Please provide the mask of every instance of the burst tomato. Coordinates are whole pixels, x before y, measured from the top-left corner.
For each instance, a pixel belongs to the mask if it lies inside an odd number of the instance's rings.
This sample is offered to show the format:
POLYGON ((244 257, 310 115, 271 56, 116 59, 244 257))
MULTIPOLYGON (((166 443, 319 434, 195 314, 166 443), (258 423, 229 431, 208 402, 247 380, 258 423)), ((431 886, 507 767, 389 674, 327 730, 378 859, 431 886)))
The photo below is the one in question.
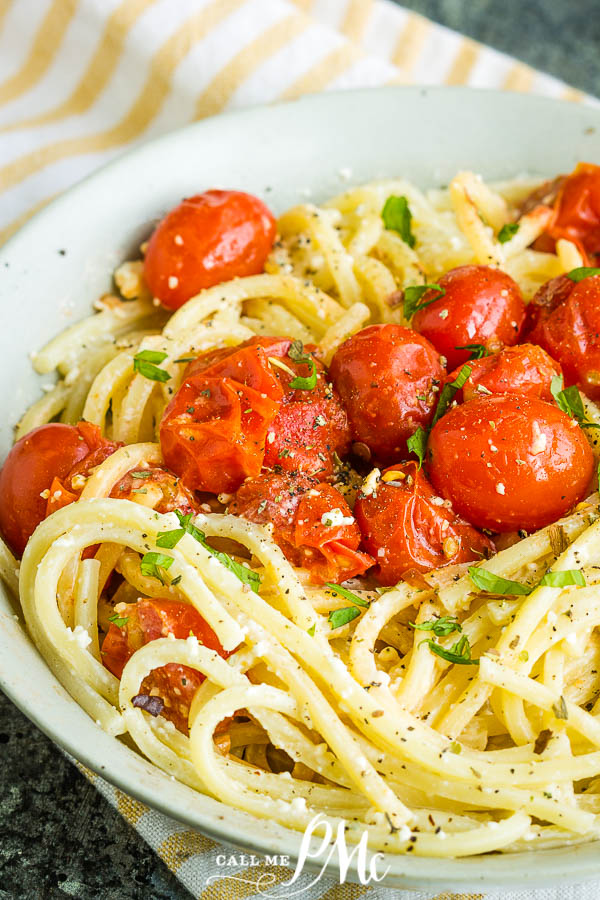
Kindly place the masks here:
POLYGON ((336 393, 328 381, 324 366, 313 355, 313 351, 286 338, 255 337, 233 348, 223 348, 205 353, 188 366, 182 387, 166 411, 161 426, 161 445, 169 465, 192 487, 216 493, 235 490, 246 476, 256 476, 264 466, 279 471, 304 472, 322 479, 333 473, 333 453, 343 454, 348 450, 350 435, 346 414, 336 393), (227 403, 221 400, 227 390, 227 403))
MULTIPOLYGON (((119 446, 103 439, 98 427, 81 421, 77 426, 55 423, 44 425, 28 433, 13 446, 0 472, 0 532, 15 554, 20 557, 29 538, 40 522, 56 508, 60 508, 63 486, 60 480, 90 469, 101 462, 119 446)), ((73 490, 70 484, 66 489, 69 494, 73 490)))
POLYGON ((377 561, 375 576, 382 585, 395 585, 405 574, 414 571, 423 573, 445 565, 477 560, 483 555, 492 555, 494 548, 490 540, 452 512, 448 504, 444 504, 415 462, 405 462, 386 470, 373 493, 366 495, 359 493, 354 510, 355 517, 363 536, 363 546, 377 561))
POLYGON ((259 524, 271 523, 274 528, 273 537, 293 565, 307 567, 314 583, 333 582, 338 583, 365 572, 374 562, 369 555, 358 551, 361 535, 351 510, 342 496, 333 486, 319 482, 304 475, 293 476, 270 473, 246 481, 237 492, 228 510, 259 524))
POLYGON ((238 191, 210 190, 187 199, 167 214, 154 231, 149 241, 144 264, 144 275, 152 294, 170 309, 176 309, 203 289, 237 277, 261 273, 276 236, 275 221, 270 211, 257 197, 238 191))
MULTIPOLYGON (((512 345, 517 342, 525 314, 525 307, 519 287, 511 277, 497 269, 482 265, 467 265, 450 270, 439 279, 439 285, 446 293, 418 311, 413 318, 412 325, 421 334, 447 359, 448 367, 453 368, 467 361, 470 355, 470 349, 459 349, 469 345, 480 344, 490 349, 499 349, 505 345, 512 345)), ((425 304, 439 293, 436 289, 431 289, 421 299, 425 304)))
POLYGON ((597 265, 598 257, 600 253, 600 166, 581 162, 569 176, 556 181, 556 191, 552 201, 554 217, 542 238, 536 242, 536 248, 553 252, 555 242, 562 237, 576 244, 583 256, 586 264, 597 265))
MULTIPOLYGON (((503 349, 498 353, 468 362, 471 373, 463 387, 455 396, 456 401, 466 401, 489 394, 511 394, 532 397, 552 402, 551 383, 553 377, 561 374, 561 366, 539 346, 526 343, 503 349)), ((462 366, 447 376, 447 382, 454 381, 461 370, 462 366)))
MULTIPOLYGON (((126 663, 135 651, 151 641, 171 634, 178 639, 184 639, 193 634, 202 644, 226 658, 230 655, 224 651, 215 633, 193 606, 185 603, 163 599, 140 599, 134 604, 119 604, 118 617, 125 620, 121 627, 111 624, 102 645, 102 662, 119 679, 126 663)), ((159 697, 165 703, 161 715, 172 721, 180 731, 187 733, 189 709, 195 692, 204 679, 204 675, 191 667, 173 663, 152 670, 141 684, 139 693, 159 697)))
POLYGON ((533 299, 528 310, 529 331, 528 340, 539 344, 562 365, 566 386, 576 384, 592 399, 600 399, 600 276, 593 276, 576 283, 566 276, 560 276, 543 285, 533 299))
POLYGON ((594 466, 593 455, 583 432, 577 423, 557 407, 537 399, 507 395, 498 395, 468 402, 452 409, 435 424, 430 436, 427 455, 429 474, 434 487, 442 497, 451 501, 455 511, 477 526, 501 532, 523 529, 530 531, 546 526, 562 516, 584 497, 590 485, 594 466))
POLYGON ((331 378, 347 411, 354 440, 366 444, 376 459, 386 463, 406 453, 406 442, 419 426, 426 427, 431 420, 438 396, 436 392, 445 375, 439 356, 430 342, 414 331, 395 324, 369 326, 351 337, 340 346, 333 358, 330 369, 331 378))

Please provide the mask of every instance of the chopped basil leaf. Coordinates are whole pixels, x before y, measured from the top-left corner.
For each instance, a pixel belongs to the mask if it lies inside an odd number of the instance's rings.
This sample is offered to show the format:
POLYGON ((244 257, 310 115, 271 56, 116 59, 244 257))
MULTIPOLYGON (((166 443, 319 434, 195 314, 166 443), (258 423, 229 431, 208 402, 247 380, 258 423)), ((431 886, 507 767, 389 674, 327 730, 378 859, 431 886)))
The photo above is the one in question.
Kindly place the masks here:
POLYGON ((176 514, 183 531, 187 532, 196 540, 213 556, 226 568, 232 572, 243 583, 249 585, 254 592, 258 593, 261 581, 259 574, 234 561, 227 553, 215 549, 207 542, 205 534, 192 523, 193 513, 183 515, 180 510, 175 510, 176 514))
POLYGON ((435 425, 438 420, 446 413, 455 395, 464 385, 471 374, 472 369, 469 365, 464 364, 454 381, 443 386, 433 418, 432 425, 435 425))
POLYGON ((446 636, 456 631, 461 632, 462 628, 455 616, 445 616, 417 624, 409 622, 409 625, 416 630, 431 631, 437 636, 446 636))
POLYGON ((588 267, 577 267, 566 274, 568 278, 577 283, 585 279, 586 278, 600 275, 600 268, 588 267))
POLYGON ((182 574, 180 574, 174 578, 170 581, 171 586, 175 586, 178 585, 182 578, 182 574))
POLYGON ((133 370, 147 379, 160 382, 165 382, 171 378, 167 371, 158 367, 155 363, 159 363, 166 359, 168 354, 159 351, 143 350, 134 356, 133 363, 133 370))
POLYGON ((436 283, 430 284, 407 286, 403 293, 403 310, 404 314, 407 319, 411 318, 416 312, 428 306, 435 301, 445 296, 447 290, 436 283), (421 298, 432 289, 438 292, 430 299, 421 303, 421 298))
POLYGON ((309 375, 305 377, 301 376, 297 376, 290 381, 289 388, 300 390, 312 390, 316 387, 317 381, 317 371, 316 364, 313 358, 305 352, 302 341, 298 340, 293 340, 289 348, 287 354, 290 359, 297 363, 309 365, 311 370, 309 375))
POLYGON ((470 644, 467 636, 464 633, 459 640, 448 650, 440 645, 436 641, 429 639, 422 642, 429 645, 430 650, 443 659, 449 662, 462 665, 479 665, 479 659, 472 659, 470 644))
POLYGON ((323 585, 358 606, 368 608, 370 604, 346 588, 332 583, 326 583, 323 585))
POLYGON ((563 379, 562 375, 554 375, 551 380, 551 392, 558 407, 569 416, 576 419, 582 428, 599 428, 600 426, 587 420, 585 416, 585 410, 582 398, 578 388, 574 385, 567 388, 563 389, 563 379))
POLYGON ((328 618, 332 629, 335 629, 347 624, 361 614, 355 606, 352 607, 337 609, 330 612, 328 618))
POLYGON ((582 586, 586 586, 586 582, 583 573, 579 570, 564 570, 566 571, 547 572, 540 581, 540 586, 563 587, 573 585, 582 586))
POLYGON ((175 359, 174 362, 182 364, 183 363, 188 363, 194 361, 195 361, 196 357, 192 356, 190 357, 186 357, 175 359))
POLYGON ((307 631, 307 633, 311 636, 315 636, 316 624, 317 623, 313 623, 313 624, 307 631))
POLYGON ((470 356, 470 360, 480 359, 489 356, 490 352, 484 345, 475 343, 466 345, 456 346, 455 349, 469 350, 471 355, 470 356))
POLYGON ((424 462, 428 438, 428 433, 420 425, 415 433, 408 438, 407 447, 409 452, 415 453, 419 460, 419 470, 424 462))
POLYGON ((152 477, 152 473, 148 471, 135 471, 130 473, 132 478, 140 479, 144 479, 152 477))
POLYGON ((411 230, 412 216, 406 196, 392 196, 388 197, 385 203, 381 214, 386 230, 391 230, 397 232, 405 243, 407 243, 413 249, 417 240, 411 230))
POLYGON ((128 621, 129 617, 121 617, 116 613, 108 618, 108 621, 112 623, 119 628, 124 627, 128 621))
POLYGON ((183 528, 179 528, 161 533, 158 536, 156 541, 157 547, 173 549, 186 532, 183 528))
POLYGON ((498 576, 481 567, 470 566, 468 569, 468 575, 477 588, 484 592, 503 595, 527 595, 532 592, 532 587, 521 583, 498 576))
POLYGON ((142 558, 140 564, 142 574, 151 577, 156 577, 164 585, 163 575, 160 570, 162 569, 167 570, 173 563, 173 557, 163 554, 155 552, 148 552, 142 558))
POLYGON ((519 230, 519 224, 515 222, 516 223, 508 223, 502 226, 497 236, 499 242, 504 243, 508 242, 519 230))

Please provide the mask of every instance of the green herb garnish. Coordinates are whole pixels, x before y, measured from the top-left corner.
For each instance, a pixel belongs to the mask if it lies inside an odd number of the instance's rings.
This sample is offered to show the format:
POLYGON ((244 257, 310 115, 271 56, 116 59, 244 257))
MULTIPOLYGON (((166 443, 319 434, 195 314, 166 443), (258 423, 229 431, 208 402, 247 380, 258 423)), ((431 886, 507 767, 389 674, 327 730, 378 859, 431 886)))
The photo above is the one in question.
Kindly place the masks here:
POLYGON ((417 624, 409 622, 409 625, 416 630, 427 631, 431 631, 437 636, 446 636, 456 631, 461 632, 462 628, 455 616, 444 616, 439 618, 430 620, 417 624))
POLYGON ((470 644, 467 635, 463 634, 455 644, 448 650, 440 645, 435 641, 430 639, 421 642, 429 645, 430 650, 443 659, 451 663, 462 665, 479 665, 479 659, 472 659, 470 644))
POLYGON ((432 421, 433 426, 447 411, 458 390, 462 389, 471 374, 472 368, 466 363, 461 369, 455 380, 445 385, 441 391, 437 406, 432 421))
POLYGON ((525 585, 521 583, 498 576, 491 572, 481 567, 470 566, 468 569, 468 575, 477 588, 484 592, 502 595, 528 595, 533 590, 532 586, 525 585))
POLYGON ((302 341, 298 340, 293 340, 287 354, 290 359, 299 364, 304 364, 309 365, 311 370, 309 376, 297 376, 289 382, 289 387, 293 389, 304 390, 312 390, 316 387, 317 381, 317 373, 316 364, 313 358, 305 352, 302 341))
POLYGON ((397 232, 405 243, 407 243, 413 249, 417 240, 411 230, 412 216, 406 196, 392 196, 388 197, 385 203, 381 214, 386 230, 391 230, 397 232))
POLYGON ((350 607, 333 610, 329 614, 328 619, 331 625, 332 630, 342 627, 350 622, 360 615, 360 611, 354 606, 350 607))
POLYGON ((587 278, 600 275, 600 268, 588 267, 577 267, 567 273, 567 277, 576 283, 577 283, 587 278))
POLYGON ((418 311, 428 306, 445 295, 447 290, 436 283, 430 284, 408 286, 404 289, 403 296, 403 309, 404 315, 408 320, 418 311), (421 302, 421 298, 430 290, 434 290, 438 292, 431 298, 425 301, 421 302))
POLYGON ((428 432, 419 426, 415 433, 408 438, 407 444, 408 451, 415 453, 419 460, 419 469, 420 469, 425 458, 428 436, 428 432))
POLYGON ((131 477, 137 479, 144 479, 152 477, 152 473, 148 471, 143 471, 134 471, 130 473, 131 477))
POLYGON ((579 570, 563 570, 565 571, 547 572, 538 584, 542 586, 562 587, 574 585, 581 586, 586 586, 586 582, 583 573, 579 570))
MULTIPOLYGON (((190 534, 199 543, 226 568, 232 572, 243 583, 249 585, 254 592, 258 594, 261 581, 259 574, 247 568, 234 560, 226 553, 215 549, 207 542, 205 534, 192 523, 193 513, 184 514, 179 510, 174 510, 182 528, 169 532, 165 532, 163 536, 170 535, 174 536, 179 531, 190 534)), ((182 534, 177 537, 176 542, 184 535, 182 534)))
POLYGON ((579 389, 574 385, 567 388, 563 388, 563 379, 562 375, 554 375, 551 380, 551 392, 558 407, 569 416, 576 419, 582 428, 599 428, 600 426, 587 420, 582 398, 579 389))
POLYGON ((346 588, 332 583, 325 583, 324 586, 345 598, 357 606, 367 608, 370 604, 346 588))
POLYGON ((519 224, 515 222, 516 223, 508 223, 502 226, 497 236, 499 242, 504 243, 508 242, 519 230, 519 224))
POLYGON ((141 573, 146 576, 155 577, 163 584, 165 583, 161 569, 166 570, 170 568, 174 560, 171 556, 155 552, 151 552, 144 554, 140 562, 141 573))
POLYGON ((124 627, 128 621, 129 617, 121 617, 116 613, 108 618, 107 620, 119 628, 124 627))
POLYGON ((160 351, 144 350, 135 355, 133 361, 133 370, 148 379, 159 382, 165 382, 171 378, 169 374, 166 370, 159 368, 156 364, 161 362, 167 358, 168 354, 160 351))
POLYGON ((459 346, 456 346, 455 349, 464 350, 470 351, 470 360, 480 359, 491 355, 489 350, 484 345, 475 343, 476 344, 471 344, 459 346))

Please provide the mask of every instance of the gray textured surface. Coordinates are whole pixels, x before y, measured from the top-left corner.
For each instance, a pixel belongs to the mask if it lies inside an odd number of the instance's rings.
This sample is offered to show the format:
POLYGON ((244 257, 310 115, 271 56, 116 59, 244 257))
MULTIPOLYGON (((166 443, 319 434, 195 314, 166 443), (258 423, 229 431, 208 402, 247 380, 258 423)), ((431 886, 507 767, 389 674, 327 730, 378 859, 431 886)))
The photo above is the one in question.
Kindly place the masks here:
MULTIPOLYGON (((190 897, 152 851, 63 756, 0 693, 0 900, 75 898, 107 900, 186 900, 190 897)), ((600 18, 597 14, 597 0, 505 0, 501 5, 495 0, 408 0, 405 5, 439 22, 514 55, 588 92, 600 94, 600 18)))

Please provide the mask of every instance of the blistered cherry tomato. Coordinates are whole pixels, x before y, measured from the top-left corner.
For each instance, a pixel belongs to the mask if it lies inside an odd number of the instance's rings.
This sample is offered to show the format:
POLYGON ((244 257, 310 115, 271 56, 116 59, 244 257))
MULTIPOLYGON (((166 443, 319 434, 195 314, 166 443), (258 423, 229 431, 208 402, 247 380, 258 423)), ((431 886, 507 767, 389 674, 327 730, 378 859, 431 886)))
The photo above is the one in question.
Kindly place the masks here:
POLYGON ((455 512, 477 526, 501 532, 523 529, 530 531, 546 526, 561 517, 585 496, 591 481, 594 464, 592 452, 583 431, 576 422, 556 406, 537 399, 507 395, 498 395, 467 402, 452 409, 437 422, 430 435, 427 457, 431 482, 441 496, 451 501, 455 512))
POLYGON ((330 368, 330 375, 347 411, 354 440, 366 444, 375 458, 385 463, 406 454, 406 442, 419 426, 427 426, 431 420, 438 396, 436 392, 445 375, 438 353, 428 340, 410 329, 394 324, 368 326, 351 337, 340 346, 334 356, 330 368))
POLYGON ((566 385, 577 384, 587 396, 593 399, 600 399, 600 276, 593 276, 576 283, 566 276, 560 276, 541 287, 528 308, 528 318, 532 327, 527 337, 529 341, 540 344, 553 357, 561 363, 566 385))
MULTIPOLYGON (((53 509, 48 509, 48 502, 52 502, 52 490, 53 480, 66 478, 72 470, 76 474, 78 466, 97 465, 119 446, 103 440, 98 427, 81 421, 78 426, 55 423, 44 425, 29 432, 13 446, 0 472, 0 532, 14 553, 20 558, 28 540, 38 525, 53 509)), ((54 489, 60 491, 60 481, 54 489)))
POLYGON ((600 166, 581 162, 570 175, 556 183, 556 195, 552 202, 554 217, 545 234, 536 243, 536 249, 552 251, 557 240, 563 238, 575 243, 582 254, 587 265, 597 265, 597 258, 600 253, 600 166))
MULTIPOLYGON (((467 265, 453 269, 442 276, 438 282, 445 294, 418 311, 413 317, 412 326, 432 343, 439 353, 446 357, 449 368, 454 368, 469 359, 471 351, 462 347, 477 344, 496 350, 505 345, 512 345, 517 342, 525 314, 525 306, 519 287, 511 277, 498 269, 482 265, 467 265)), ((440 292, 432 288, 423 297, 421 302, 426 303, 440 292)))
MULTIPOLYGON (((552 403, 551 382, 553 377, 561 374, 561 366, 539 346, 526 343, 507 348, 499 352, 480 359, 471 360, 466 364, 471 368, 471 373, 463 387, 455 396, 456 401, 466 401, 491 394, 504 394, 508 393, 537 398, 552 403)), ((464 367, 460 366, 447 376, 447 382, 454 381, 464 367)))
POLYGON ((382 585, 395 585, 403 576, 414 571, 422 573, 450 564, 478 560, 493 553, 494 547, 490 540, 452 512, 450 505, 439 497, 415 462, 410 461, 391 467, 384 472, 374 491, 367 495, 358 493, 354 513, 363 537, 363 546, 377 561, 375 576, 382 585))
POLYGON ((150 291, 169 309, 177 309, 201 290, 231 279, 261 273, 275 238, 276 230, 274 217, 262 201, 252 195, 238 191, 210 190, 186 199, 167 214, 154 231, 149 241, 144 262, 144 275, 150 291))
POLYGON ((358 551, 361 535, 351 510, 341 494, 331 485, 319 482, 304 475, 293 476, 270 473, 246 481, 237 492, 228 509, 230 513, 242 516, 258 524, 270 523, 274 526, 273 537, 293 565, 307 568, 314 583, 334 582, 338 583, 365 572, 375 561, 368 555, 358 551))
POLYGON ((255 344, 251 346, 242 345, 227 353, 222 353, 206 368, 199 370, 194 365, 164 412, 160 427, 161 448, 167 466, 180 477, 188 488, 217 493, 235 491, 246 477, 259 474, 263 462, 267 429, 278 413, 283 392, 262 346, 255 344))
MULTIPOLYGON (((203 645, 227 658, 230 654, 224 651, 215 633, 194 607, 186 603, 158 598, 154 599, 140 599, 134 604, 119 604, 116 614, 123 623, 120 628, 117 624, 111 624, 102 645, 101 654, 103 663, 116 677, 121 678, 124 666, 134 652, 149 642, 172 634, 176 639, 185 639, 193 634, 203 645)), ((153 670, 141 683, 139 694, 160 697, 164 704, 161 715, 173 722, 180 731, 187 734, 189 709, 195 693, 206 677, 196 669, 180 664, 170 663, 153 670)))

